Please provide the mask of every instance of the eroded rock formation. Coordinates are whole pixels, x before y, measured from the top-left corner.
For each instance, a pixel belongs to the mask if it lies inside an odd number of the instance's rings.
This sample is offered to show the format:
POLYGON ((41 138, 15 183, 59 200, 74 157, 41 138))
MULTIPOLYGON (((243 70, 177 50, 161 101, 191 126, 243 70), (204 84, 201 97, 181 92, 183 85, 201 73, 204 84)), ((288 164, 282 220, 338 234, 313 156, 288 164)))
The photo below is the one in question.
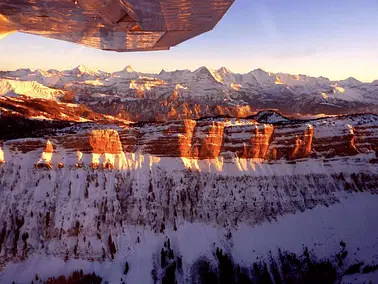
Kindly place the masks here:
POLYGON ((19 152, 26 153, 38 150, 47 153, 78 152, 85 154, 105 154, 116 155, 132 153, 138 153, 161 157, 177 157, 202 160, 220 158, 260 159, 268 161, 285 160, 297 160, 311 158, 326 158, 352 156, 376 151, 378 143, 378 118, 373 115, 362 115, 357 117, 352 121, 350 117, 339 117, 310 121, 272 124, 266 123, 260 123, 251 119, 238 120, 232 119, 204 120, 181 120, 164 123, 142 123, 121 127, 83 130, 73 134, 62 134, 40 139, 22 139, 5 141, 3 146, 11 153, 19 152))

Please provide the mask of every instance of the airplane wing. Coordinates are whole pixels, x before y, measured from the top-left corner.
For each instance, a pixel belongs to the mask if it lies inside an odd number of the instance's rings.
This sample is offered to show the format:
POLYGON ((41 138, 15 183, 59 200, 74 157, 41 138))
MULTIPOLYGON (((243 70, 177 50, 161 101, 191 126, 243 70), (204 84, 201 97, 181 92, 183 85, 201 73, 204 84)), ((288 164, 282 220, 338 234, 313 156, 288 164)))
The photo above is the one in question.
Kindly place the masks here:
POLYGON ((0 0, 0 39, 5 36, 15 31, 73 42, 99 49, 123 52, 130 51, 167 50, 171 47, 206 32, 214 28, 234 2, 234 0, 0 0))

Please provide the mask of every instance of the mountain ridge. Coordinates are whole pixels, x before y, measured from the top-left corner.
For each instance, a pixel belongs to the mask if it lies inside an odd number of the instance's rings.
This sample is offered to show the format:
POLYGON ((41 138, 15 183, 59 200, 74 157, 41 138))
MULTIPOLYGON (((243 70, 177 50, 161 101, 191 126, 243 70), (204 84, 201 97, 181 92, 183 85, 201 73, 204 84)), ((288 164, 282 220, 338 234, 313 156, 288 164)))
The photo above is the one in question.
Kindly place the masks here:
MULTIPOLYGON (((92 68, 87 65, 83 64, 79 64, 71 69, 49 69, 44 71, 51 72, 62 72, 67 71, 82 70, 82 72, 96 73, 109 74, 113 74, 119 72, 126 71, 130 73, 134 72, 144 74, 158 75, 163 72, 166 73, 172 73, 180 71, 185 71, 194 72, 203 68, 205 68, 211 71, 214 71, 226 73, 231 73, 235 75, 244 75, 255 72, 261 72, 269 74, 281 74, 302 77, 314 78, 321 79, 325 79, 332 82, 337 82, 346 81, 350 79, 362 83, 372 83, 378 79, 370 81, 361 81, 351 76, 343 79, 330 79, 321 75, 319 76, 308 75, 303 73, 294 74, 290 73, 280 72, 275 73, 273 72, 267 71, 261 68, 256 68, 249 71, 243 72, 233 72, 225 66, 220 67, 217 69, 210 68, 204 65, 196 68, 190 69, 183 69, 169 70, 163 69, 159 72, 145 72, 137 71, 130 65, 126 65, 122 70, 110 71, 104 71, 98 68, 92 68)), ((17 68, 19 69, 12 70, 0 69, 0 72, 13 72, 22 71, 31 73, 40 70, 44 70, 39 68, 35 69, 29 68, 17 68)))
MULTIPOLYGON (((186 70, 178 70, 170 72, 162 70, 159 74, 140 73, 128 66, 119 72, 108 73, 83 66, 78 66, 71 70, 60 71, 52 70, 45 71, 41 70, 20 69, 15 71, 1 72, 0 77, 2 81, 10 80, 16 84, 39 84, 47 88, 58 91, 63 95, 57 96, 38 94, 31 87, 29 92, 14 84, 13 95, 23 95, 27 97, 54 100, 68 102, 66 98, 71 97, 69 102, 84 106, 96 112, 129 120, 138 121, 154 120, 156 117, 160 120, 180 119, 184 118, 193 119, 210 116, 227 115, 238 117, 248 116, 265 109, 277 109, 285 115, 293 116, 320 115, 318 114, 333 115, 370 112, 378 114, 378 85, 374 83, 362 83, 351 77, 342 81, 332 81, 323 77, 316 78, 303 75, 293 75, 281 73, 272 73, 259 69, 254 70, 245 74, 236 74, 224 67, 217 70, 200 67, 194 71, 186 70)), ((0 92, 0 96, 6 96, 6 92, 0 92)))

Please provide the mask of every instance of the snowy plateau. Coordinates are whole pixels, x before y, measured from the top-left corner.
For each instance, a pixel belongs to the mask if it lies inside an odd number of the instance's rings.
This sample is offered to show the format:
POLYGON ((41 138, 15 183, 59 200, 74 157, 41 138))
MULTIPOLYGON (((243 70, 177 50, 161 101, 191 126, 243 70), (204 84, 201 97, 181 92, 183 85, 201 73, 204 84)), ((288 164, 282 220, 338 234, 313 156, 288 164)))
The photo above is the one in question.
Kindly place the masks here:
POLYGON ((77 271, 82 275, 95 274, 106 283, 378 283, 378 103, 378 82, 363 83, 351 78, 341 81, 333 81, 301 75, 275 74, 258 69, 246 74, 235 74, 225 68, 212 70, 202 67, 194 71, 185 70, 155 74, 141 74, 128 66, 122 71, 110 73, 79 66, 71 70, 34 70, 0 71, 0 283, 101 283, 95 282, 55 282, 50 278, 62 276, 68 277, 77 271))

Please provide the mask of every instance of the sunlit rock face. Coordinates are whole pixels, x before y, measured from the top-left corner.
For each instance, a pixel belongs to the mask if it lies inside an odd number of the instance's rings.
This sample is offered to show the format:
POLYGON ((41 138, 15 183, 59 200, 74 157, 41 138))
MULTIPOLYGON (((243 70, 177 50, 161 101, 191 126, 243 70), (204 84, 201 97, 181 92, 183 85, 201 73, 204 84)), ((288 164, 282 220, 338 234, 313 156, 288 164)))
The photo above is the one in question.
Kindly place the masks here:
POLYGON ((180 120, 163 123, 145 123, 131 124, 126 126, 100 129, 94 129, 93 125, 86 129, 75 129, 76 133, 65 134, 66 132, 47 138, 31 138, 3 141, 1 147, 13 155, 18 152, 24 154, 36 152, 50 156, 77 153, 95 155, 125 155, 138 153, 155 157, 168 157, 185 158, 191 160, 204 160, 219 159, 232 163, 233 159, 254 159, 269 162, 284 160, 301 160, 317 158, 350 157, 362 154, 370 154, 375 152, 378 144, 378 128, 377 117, 373 115, 361 115, 359 116, 329 118, 299 122, 260 123, 252 119, 229 119, 221 118, 213 120, 180 120))
POLYGON ((146 126, 141 128, 142 135, 138 142, 138 144, 143 153, 158 156, 191 158, 191 143, 194 131, 197 122, 193 120, 184 120, 182 121, 175 121, 157 126, 146 126))
POLYGON ((92 148, 92 152, 98 154, 106 153, 113 154, 117 154, 121 153, 122 149, 121 144, 119 138, 118 132, 114 130, 95 130, 91 132, 90 136, 89 143, 92 148))
POLYGON ((274 128, 272 125, 260 124, 251 124, 247 123, 246 125, 232 125, 225 128, 224 135, 224 141, 222 149, 222 155, 226 156, 231 153, 235 156, 241 158, 247 158, 265 159, 269 145, 271 136, 273 134, 274 128))
POLYGON ((118 154, 122 152, 122 146, 120 142, 119 135, 117 131, 110 129, 104 130, 92 130, 87 133, 76 135, 67 135, 62 137, 58 137, 58 142, 60 146, 69 151, 79 151, 83 153, 98 154, 102 154, 106 153, 111 154, 118 154))
POLYGON ((191 157, 199 159, 213 159, 219 156, 223 143, 224 134, 225 122, 213 122, 197 122, 194 135, 192 139, 192 150, 191 157))
POLYGON ((322 126, 317 127, 318 135, 315 135, 314 142, 314 148, 316 152, 327 157, 332 157, 336 155, 341 156, 350 156, 358 154, 359 152, 355 145, 355 138, 354 127, 348 124, 344 124, 346 125, 341 125, 336 128, 332 130, 327 126, 324 127, 322 126), (331 135, 326 133, 331 130, 334 136, 329 136, 331 135), (339 139, 335 139, 336 136, 339 139))
POLYGON ((312 145, 314 134, 314 128, 311 124, 307 124, 303 123, 305 124, 294 125, 290 127, 284 126, 279 126, 275 128, 269 148, 268 157, 273 160, 278 160, 284 158, 290 160, 308 158, 312 150, 312 145))

